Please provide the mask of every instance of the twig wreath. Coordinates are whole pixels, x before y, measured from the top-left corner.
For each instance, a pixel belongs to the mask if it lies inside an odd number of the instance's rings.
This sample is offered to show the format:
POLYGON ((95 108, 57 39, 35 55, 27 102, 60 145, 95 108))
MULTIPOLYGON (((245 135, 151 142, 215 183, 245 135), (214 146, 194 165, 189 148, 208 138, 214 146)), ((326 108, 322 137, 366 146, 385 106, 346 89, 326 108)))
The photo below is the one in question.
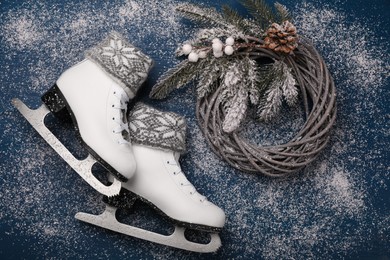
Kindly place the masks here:
POLYGON ((189 56, 174 68, 167 71, 157 82, 150 94, 151 98, 162 99, 172 91, 197 79, 197 101, 196 114, 199 125, 212 150, 232 166, 242 171, 254 173, 262 173, 269 176, 282 176, 298 171, 314 160, 327 144, 330 134, 330 130, 336 118, 335 86, 332 78, 321 56, 308 40, 298 34, 291 17, 285 6, 277 3, 272 8, 262 0, 243 0, 242 3, 252 18, 245 18, 227 6, 224 6, 221 13, 212 8, 208 8, 186 3, 178 6, 177 10, 189 18, 208 25, 210 29, 202 29, 195 38, 184 43, 177 51, 177 56, 189 56), (259 146, 248 141, 240 136, 240 125, 248 115, 248 109, 256 109, 256 119, 262 121, 270 121, 278 115, 283 104, 291 106, 296 104, 299 96, 305 111, 305 123, 295 136, 285 144, 265 146, 259 146))

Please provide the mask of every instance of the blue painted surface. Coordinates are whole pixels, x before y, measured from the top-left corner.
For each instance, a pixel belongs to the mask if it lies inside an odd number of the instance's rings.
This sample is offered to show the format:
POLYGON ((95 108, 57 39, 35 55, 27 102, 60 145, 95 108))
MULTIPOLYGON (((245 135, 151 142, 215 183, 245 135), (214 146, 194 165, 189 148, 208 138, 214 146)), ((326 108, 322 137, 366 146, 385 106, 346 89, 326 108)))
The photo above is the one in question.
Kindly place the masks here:
MULTIPOLYGON (((196 32, 196 26, 177 16, 170 11, 177 1, 96 1, 92 2, 62 1, 15 2, 6 0, 0 2, 0 155, 0 258, 5 259, 36 258, 85 258, 136 259, 141 258, 200 259, 308 259, 386 259, 390 258, 389 153, 389 26, 390 3, 386 0, 361 1, 307 1, 303 3, 283 1, 296 17, 298 29, 312 39, 326 61, 334 77, 338 91, 338 117, 330 143, 317 161, 295 176, 277 180, 259 176, 250 175, 233 170, 210 152, 197 126, 194 114, 195 102, 194 90, 189 86, 176 91, 164 101, 152 101, 147 96, 151 88, 161 74, 177 62, 173 54, 177 46, 196 32), (191 253, 124 236, 79 222, 73 216, 80 211, 98 213, 103 210, 101 196, 93 190, 58 157, 10 104, 12 97, 19 97, 33 108, 39 106, 39 98, 65 69, 83 58, 83 51, 97 43, 109 30, 116 30, 154 59, 155 65, 138 99, 164 110, 173 111, 185 116, 188 122, 188 153, 182 157, 181 164, 188 178, 200 192, 225 210, 227 217, 226 225, 221 235, 223 246, 217 253, 209 255, 191 253)), ((120 213, 126 222, 161 232, 170 229, 149 208, 139 205, 134 212, 120 213)), ((285 138, 296 130, 297 124, 287 121, 292 131, 277 128, 281 122, 256 128, 253 134, 272 142, 285 138)), ((59 126, 52 122, 52 127, 80 158, 86 153, 74 140, 72 128, 59 126)), ((201 1, 219 8, 223 2, 240 10, 240 5, 235 1, 201 1)))

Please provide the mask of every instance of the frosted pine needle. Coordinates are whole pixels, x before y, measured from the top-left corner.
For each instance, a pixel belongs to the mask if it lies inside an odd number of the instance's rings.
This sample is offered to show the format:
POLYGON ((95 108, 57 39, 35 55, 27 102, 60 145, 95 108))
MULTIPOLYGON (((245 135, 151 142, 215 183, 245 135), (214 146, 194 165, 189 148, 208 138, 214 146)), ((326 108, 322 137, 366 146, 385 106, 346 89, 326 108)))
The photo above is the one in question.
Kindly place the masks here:
POLYGON ((238 61, 239 62, 235 62, 229 66, 225 74, 221 76, 223 77, 222 87, 224 89, 219 97, 225 109, 228 109, 231 104, 232 99, 237 95, 237 85, 243 80, 243 76, 239 69, 240 67, 240 62, 238 61))
POLYGON ((245 87, 241 84, 238 92, 236 96, 234 96, 234 97, 230 103, 230 107, 227 109, 227 113, 224 120, 223 125, 223 131, 228 133, 232 132, 237 129, 242 121, 245 117, 247 106, 248 93, 245 87))
POLYGON ((266 91, 266 100, 265 104, 261 107, 261 111, 259 115, 260 119, 265 120, 263 121, 268 121, 275 117, 277 115, 281 108, 282 102, 282 96, 283 94, 279 84, 278 83, 280 82, 273 82, 273 83, 270 88, 266 91))
POLYGON ((296 81, 293 76, 289 67, 283 62, 279 61, 275 61, 270 70, 263 80, 262 84, 267 84, 267 77, 271 79, 270 85, 265 92, 265 94, 262 99, 260 108, 258 112, 260 120, 268 121, 275 117, 280 110, 282 105, 283 98, 290 107, 296 104, 298 97, 298 91, 296 87, 296 81))
POLYGON ((292 74, 291 73, 291 69, 286 66, 288 65, 284 65, 284 72, 285 78, 283 83, 282 86, 283 95, 286 101, 289 106, 294 106, 292 105, 296 104, 298 97, 298 91, 295 85, 296 85, 296 82, 292 74))
POLYGON ((223 124, 223 131, 228 133, 232 132, 237 129, 242 121, 245 117, 248 104, 248 86, 247 88, 248 80, 248 59, 242 59, 234 62, 228 67, 226 72, 223 76, 223 80, 222 84, 223 90, 219 97, 226 113, 223 124))
POLYGON ((201 73, 199 77, 199 81, 197 85, 197 92, 198 98, 202 98, 207 95, 213 91, 215 87, 215 83, 218 79, 222 73, 223 69, 223 67, 222 66, 218 66, 215 62, 211 61, 209 66, 208 66, 204 69, 205 73, 201 73))

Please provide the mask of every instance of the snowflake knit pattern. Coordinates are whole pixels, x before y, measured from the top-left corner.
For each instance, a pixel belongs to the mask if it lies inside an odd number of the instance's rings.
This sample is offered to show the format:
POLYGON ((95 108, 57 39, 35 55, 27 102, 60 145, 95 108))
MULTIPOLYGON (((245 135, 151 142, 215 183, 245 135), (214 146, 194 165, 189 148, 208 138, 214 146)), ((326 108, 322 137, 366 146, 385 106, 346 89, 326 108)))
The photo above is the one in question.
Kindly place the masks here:
POLYGON ((137 103, 130 113, 128 119, 130 131, 131 141, 135 143, 161 149, 171 151, 178 152, 182 154, 186 152, 186 145, 185 141, 186 135, 186 122, 184 118, 172 112, 163 112, 142 103, 137 103))
POLYGON ((152 60, 140 50, 125 40, 121 35, 116 32, 111 32, 108 37, 99 44, 86 52, 86 57, 92 60, 111 76, 124 90, 130 98, 133 98, 142 84, 146 79, 149 72, 153 64, 152 60))

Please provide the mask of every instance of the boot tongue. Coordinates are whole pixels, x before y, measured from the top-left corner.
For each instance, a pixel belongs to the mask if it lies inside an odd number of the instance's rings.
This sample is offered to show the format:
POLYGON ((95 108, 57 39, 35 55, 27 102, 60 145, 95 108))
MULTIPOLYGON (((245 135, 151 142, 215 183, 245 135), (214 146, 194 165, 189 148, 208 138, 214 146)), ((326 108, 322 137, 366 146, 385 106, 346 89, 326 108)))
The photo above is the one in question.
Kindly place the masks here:
POLYGON ((176 152, 174 152, 173 155, 175 160, 177 164, 178 165, 179 165, 180 153, 176 152))

